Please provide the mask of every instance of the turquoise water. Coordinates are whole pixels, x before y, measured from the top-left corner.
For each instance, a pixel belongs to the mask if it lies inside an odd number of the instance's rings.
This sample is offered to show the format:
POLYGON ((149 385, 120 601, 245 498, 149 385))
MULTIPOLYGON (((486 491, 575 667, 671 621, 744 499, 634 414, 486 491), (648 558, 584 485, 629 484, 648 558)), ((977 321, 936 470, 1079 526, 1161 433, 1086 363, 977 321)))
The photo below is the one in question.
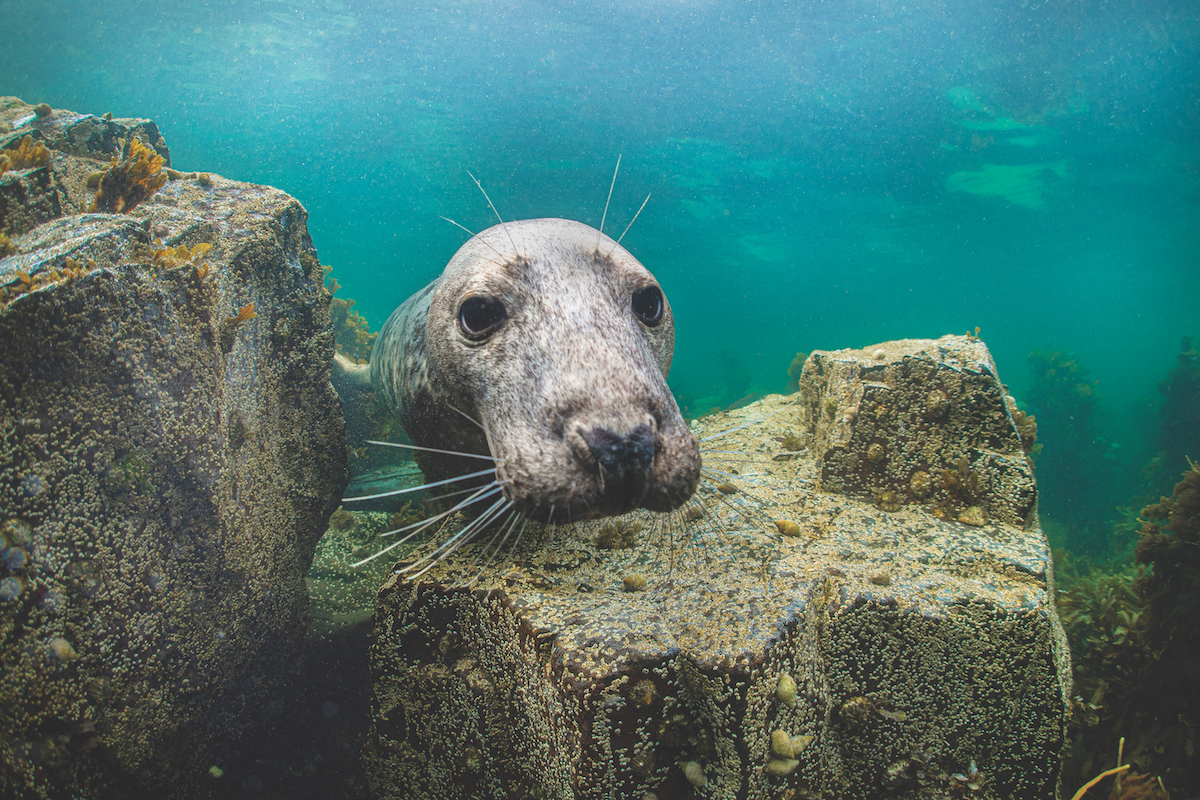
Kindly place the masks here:
MULTIPOLYGON (((1106 469, 1043 497, 1044 516, 1101 521, 1145 487, 1139 471, 1155 451, 1160 382, 1174 364, 1182 335, 1200 333, 1200 95, 1197 72, 1200 26, 1192 3, 912 2, 698 2, 174 3, 40 1, 34 5, 0 2, 9 29, 0 56, 0 92, 72 110, 154 118, 171 145, 173 165, 281 187, 305 203, 320 256, 375 327, 409 294, 434 277, 466 236, 439 214, 479 231, 495 219, 467 172, 478 177, 505 219, 560 215, 599 225, 615 162, 622 157, 606 228, 619 235, 648 193, 651 199, 623 242, 662 281, 674 308, 678 335, 672 387, 693 413, 787 385, 787 366, 797 351, 863 346, 882 340, 959 333, 979 327, 1015 397, 1024 401, 1031 379, 1025 356, 1037 348, 1070 352, 1085 369, 1097 400, 1087 443, 1106 469), (1087 514, 1071 517, 1064 505, 1087 502, 1087 514)), ((1051 476, 1072 441, 1043 422, 1039 477, 1051 476)))

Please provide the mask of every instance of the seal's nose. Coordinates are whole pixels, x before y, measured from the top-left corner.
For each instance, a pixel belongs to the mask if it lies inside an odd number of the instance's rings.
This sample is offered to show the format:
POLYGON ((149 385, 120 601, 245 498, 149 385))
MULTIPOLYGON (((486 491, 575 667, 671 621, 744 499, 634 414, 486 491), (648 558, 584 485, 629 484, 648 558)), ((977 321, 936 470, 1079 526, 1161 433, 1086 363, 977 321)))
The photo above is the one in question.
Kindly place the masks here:
POLYGON ((607 512, 619 514, 628 512, 639 505, 647 491, 655 453, 655 436, 653 428, 645 422, 638 425, 626 434, 617 434, 606 428, 596 427, 580 433, 600 467, 604 485, 603 496, 607 512))

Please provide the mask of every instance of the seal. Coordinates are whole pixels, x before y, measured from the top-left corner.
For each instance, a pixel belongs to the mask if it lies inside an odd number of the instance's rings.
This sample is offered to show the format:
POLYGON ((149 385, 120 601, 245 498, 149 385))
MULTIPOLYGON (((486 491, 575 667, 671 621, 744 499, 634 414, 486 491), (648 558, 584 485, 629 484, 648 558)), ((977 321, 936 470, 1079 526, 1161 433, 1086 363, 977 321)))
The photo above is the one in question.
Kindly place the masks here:
MULTIPOLYGON (((674 327, 670 305, 655 277, 618 243, 592 227, 565 219, 536 219, 501 223, 474 236, 455 253, 440 277, 398 307, 381 330, 371 354, 369 371, 372 387, 396 413, 416 446, 494 458, 495 478, 519 513, 540 522, 567 522, 622 514, 637 508, 666 512, 679 507, 694 495, 700 476, 701 452, 665 382, 673 355, 674 327)), ((429 481, 450 480, 478 471, 478 461, 460 455, 419 451, 418 462, 429 481)))

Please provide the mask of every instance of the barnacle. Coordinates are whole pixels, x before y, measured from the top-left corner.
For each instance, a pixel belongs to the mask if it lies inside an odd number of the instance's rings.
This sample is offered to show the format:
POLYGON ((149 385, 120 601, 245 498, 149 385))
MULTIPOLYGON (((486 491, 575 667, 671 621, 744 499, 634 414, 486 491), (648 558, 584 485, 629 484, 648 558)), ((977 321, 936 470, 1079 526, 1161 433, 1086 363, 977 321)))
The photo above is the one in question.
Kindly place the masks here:
POLYGON ((914 498, 921 500, 928 496, 932 490, 932 478, 929 473, 923 470, 919 470, 914 472, 910 479, 910 492, 914 498))
POLYGON ((892 512, 899 511, 903 505, 903 501, 899 495, 894 491, 890 490, 879 491, 875 498, 876 506, 884 511, 892 512))
POLYGON ((48 166, 50 159, 50 150, 40 141, 34 141, 31 135, 26 134, 16 148, 7 148, 0 152, 0 176, 9 170, 17 170, 48 166))
POLYGON ((942 389, 933 389, 927 394, 925 408, 925 416, 931 420, 940 420, 946 416, 950 407, 950 401, 948 395, 942 389))
POLYGON ((119 164, 115 157, 99 181, 99 188, 88 211, 111 213, 128 213, 167 182, 168 176, 163 170, 164 158, 137 139, 131 139, 125 148, 123 160, 119 164))

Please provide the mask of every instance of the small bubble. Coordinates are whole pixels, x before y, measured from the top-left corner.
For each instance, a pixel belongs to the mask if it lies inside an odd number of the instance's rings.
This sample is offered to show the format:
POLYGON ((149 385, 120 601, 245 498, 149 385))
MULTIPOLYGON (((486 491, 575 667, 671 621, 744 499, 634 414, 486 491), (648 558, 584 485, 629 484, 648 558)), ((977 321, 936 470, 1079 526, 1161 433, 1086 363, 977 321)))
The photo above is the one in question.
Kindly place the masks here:
POLYGON ((16 600, 21 594, 23 587, 19 579, 12 577, 7 577, 0 580, 0 601, 16 600))
POLYGON ((26 476, 21 483, 22 490, 27 497, 34 497, 41 493, 46 487, 46 482, 41 476, 34 474, 26 476))
POLYGON ((339 708, 338 703, 331 701, 327 701, 321 706, 322 714, 327 718, 332 718, 337 715, 339 708))

